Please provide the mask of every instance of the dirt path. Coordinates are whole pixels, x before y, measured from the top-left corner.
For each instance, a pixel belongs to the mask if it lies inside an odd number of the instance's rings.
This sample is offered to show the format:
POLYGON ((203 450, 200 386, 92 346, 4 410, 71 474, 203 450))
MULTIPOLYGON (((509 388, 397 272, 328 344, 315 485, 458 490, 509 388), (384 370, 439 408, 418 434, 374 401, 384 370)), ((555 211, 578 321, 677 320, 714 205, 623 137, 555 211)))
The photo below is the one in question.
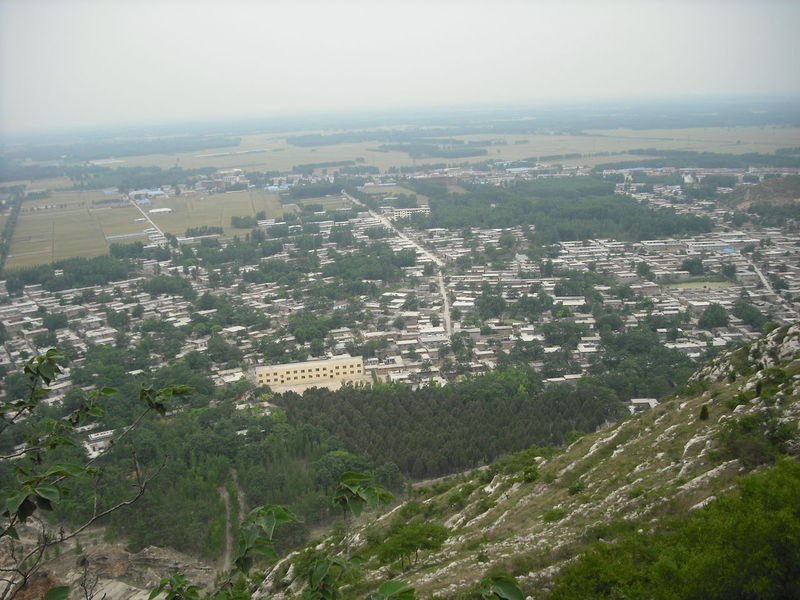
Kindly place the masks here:
POLYGON ((233 486, 236 491, 236 503, 238 507, 238 515, 231 515, 231 497, 227 486, 219 486, 217 490, 223 503, 225 512, 225 524, 223 546, 223 551, 220 561, 220 570, 229 570, 232 566, 234 544, 238 541, 234 539, 235 523, 241 523, 244 519, 246 515, 245 495, 239 484, 236 470, 232 469, 230 473, 233 486), (236 522, 232 520, 236 518, 236 522))
POLYGON ((228 570, 232 564, 232 556, 233 546, 230 502, 227 490, 224 486, 219 486, 217 490, 224 505, 225 515, 225 524, 224 533, 223 552, 220 561, 220 570, 228 570))
POLYGON ((245 494, 238 482, 237 473, 235 469, 231 473, 234 486, 237 492, 237 498, 239 514, 238 513, 239 524, 243 521, 247 513, 246 504, 246 499, 245 494))

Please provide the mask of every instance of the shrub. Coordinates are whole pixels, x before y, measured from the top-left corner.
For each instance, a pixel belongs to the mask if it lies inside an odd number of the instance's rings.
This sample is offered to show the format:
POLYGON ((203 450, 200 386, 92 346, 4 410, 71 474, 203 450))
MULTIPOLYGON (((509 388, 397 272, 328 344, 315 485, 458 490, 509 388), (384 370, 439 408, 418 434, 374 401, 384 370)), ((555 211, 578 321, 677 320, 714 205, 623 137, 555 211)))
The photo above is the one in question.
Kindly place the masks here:
POLYGON ((549 523, 554 522, 560 520, 565 517, 567 513, 566 509, 560 508, 552 508, 545 511, 543 516, 544 521, 549 523))

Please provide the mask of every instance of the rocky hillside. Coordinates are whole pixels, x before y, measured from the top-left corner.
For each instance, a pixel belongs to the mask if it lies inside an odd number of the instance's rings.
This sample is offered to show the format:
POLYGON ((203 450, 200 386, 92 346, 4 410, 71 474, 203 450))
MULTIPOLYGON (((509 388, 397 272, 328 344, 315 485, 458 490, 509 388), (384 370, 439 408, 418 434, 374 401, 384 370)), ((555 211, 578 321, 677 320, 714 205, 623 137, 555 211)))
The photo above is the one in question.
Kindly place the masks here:
POLYGON ((750 205, 763 203, 781 205, 796 202, 800 199, 800 176, 786 176, 766 180, 756 185, 739 188, 726 198, 725 204, 740 210, 746 210, 750 205))
POLYGON ((361 571, 343 591, 345 596, 361 597, 387 579, 402 579, 415 587, 419 598, 465 596, 487 572, 502 571, 515 576, 526 594, 535 598, 546 596, 555 575, 597 540, 613 541, 617 531, 646 529, 668 518, 681 518, 731 492, 745 474, 772 465, 778 455, 800 456, 797 426, 800 416, 800 324, 776 330, 760 340, 718 357, 697 372, 682 394, 614 426, 580 438, 564 450, 533 449, 505 458, 489 468, 448 478, 415 489, 415 498, 384 514, 363 516, 349 532, 330 536, 278 563, 267 575, 255 598, 292 598, 300 595, 309 563, 315 554, 359 556, 366 561, 361 571), (422 522, 446 527, 446 538, 437 550, 418 542, 416 550, 404 556, 399 538, 409 533, 408 525, 422 522), (386 548, 401 548, 394 555, 386 548))
POLYGON ((105 530, 101 528, 90 528, 78 537, 74 546, 65 547, 43 563, 41 577, 22 593, 20 600, 39 600, 44 590, 56 585, 69 585, 72 590, 70 597, 74 600, 90 598, 113 600, 147 600, 151 590, 157 586, 160 579, 178 572, 185 574, 191 581, 204 586, 209 586, 213 583, 216 570, 213 565, 203 563, 198 558, 165 548, 149 547, 135 553, 129 552, 122 541, 110 542, 105 539, 105 530))

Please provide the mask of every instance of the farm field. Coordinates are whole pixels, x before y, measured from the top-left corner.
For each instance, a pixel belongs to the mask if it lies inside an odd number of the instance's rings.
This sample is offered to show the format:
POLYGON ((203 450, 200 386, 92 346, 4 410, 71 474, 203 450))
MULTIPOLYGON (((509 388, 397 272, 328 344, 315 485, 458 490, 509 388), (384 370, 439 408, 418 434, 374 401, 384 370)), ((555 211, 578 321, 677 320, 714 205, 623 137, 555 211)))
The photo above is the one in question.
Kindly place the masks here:
POLYGON ((731 287, 738 284, 728 281, 688 281, 690 282, 677 283, 664 285, 666 288, 679 290, 682 289, 692 290, 705 289, 717 289, 731 287))
POLYGON ((295 204, 303 206, 308 205, 320 205, 326 211, 342 209, 348 209, 352 207, 352 203, 340 196, 325 196, 327 197, 308 198, 296 200, 290 199, 285 200, 286 204, 295 204))
POLYGON ((733 127, 729 128, 713 128, 637 130, 624 129, 587 131, 587 135, 538 134, 534 135, 502 135, 478 134, 452 137, 466 141, 501 140, 506 144, 486 147, 489 155, 464 159, 412 159, 405 152, 377 151, 378 142, 351 143, 328 146, 300 147, 286 144, 286 134, 260 134, 243 136, 240 146, 172 155, 148 155, 123 158, 119 166, 149 166, 193 168, 206 167, 230 168, 236 167, 248 170, 290 170, 296 165, 362 159, 365 165, 375 166, 384 171, 393 166, 406 166, 445 162, 452 164, 488 160, 518 160, 526 158, 575 153, 590 156, 553 161, 569 165, 589 165, 633 158, 629 155, 591 156, 598 153, 624 153, 629 150, 649 147, 701 151, 739 153, 754 152, 771 153, 777 148, 794 146, 800 134, 800 128, 782 127, 733 127))
MULTIPOLYGON (((6 266, 10 269, 51 262, 77 256, 91 257, 107 253, 111 242, 130 243, 139 240, 147 242, 143 232, 150 224, 134 222, 142 215, 135 207, 127 203, 113 204, 95 202, 109 199, 100 191, 55 192, 47 199, 26 201, 19 216, 6 266), (107 241, 106 236, 133 235, 125 239, 107 241)), ((270 217, 278 217, 284 213, 278 195, 256 191, 243 191, 205 196, 188 196, 154 201, 152 205, 141 207, 146 213, 150 208, 173 207, 174 213, 148 215, 162 230, 182 237, 188 227, 207 225, 222 225, 227 235, 244 235, 250 231, 230 228, 230 217, 252 215, 264 209, 270 217)))
POLYGON ((668 148, 673 144, 680 145, 680 149, 737 154, 754 152, 763 153, 774 153, 775 149, 796 146, 800 135, 800 128, 764 126, 766 127, 697 128, 685 129, 632 130, 624 129, 586 132, 623 143, 635 143, 628 148, 668 148))
POLYGON ((282 206, 278 195, 262 191, 248 190, 207 195, 196 194, 164 199, 153 200, 152 205, 142 207, 145 212, 157 208, 173 208, 172 213, 147 214, 162 231, 172 233, 177 236, 183 236, 187 228, 205 226, 222 226, 226 236, 231 237, 235 235, 243 236, 251 230, 231 228, 231 216, 252 216, 263 209, 269 218, 280 217, 285 211, 282 206))
POLYGON ((28 200, 23 203, 18 219, 6 265, 10 269, 49 262, 76 256, 94 256, 107 253, 109 246, 105 236, 130 234, 142 231, 143 225, 134 223, 138 213, 133 207, 124 205, 96 204, 109 199, 101 190, 84 191, 54 192, 49 198, 28 200))
POLYGON ((364 187, 363 192, 373 196, 379 196, 383 197, 390 196, 396 196, 400 194, 404 194, 408 196, 415 195, 417 199, 417 206, 423 206, 428 205, 430 199, 426 196, 418 193, 409 188, 396 185, 394 186, 376 186, 364 187))
POLYGON ((354 160, 359 157, 364 158, 364 164, 378 166, 382 171, 396 165, 408 165, 413 164, 405 152, 380 152, 373 150, 380 144, 371 142, 314 147, 298 147, 287 144, 283 136, 277 138, 274 134, 262 135, 243 136, 240 146, 173 155, 149 155, 134 157, 126 157, 119 166, 158 166, 165 169, 177 166, 187 169, 206 167, 229 168, 241 168, 245 170, 267 170, 288 171, 297 165, 350 160, 354 160))
POLYGON ((21 180, 4 182, 0 183, 0 188, 8 188, 23 185, 29 190, 52 190, 69 188, 75 185, 69 177, 63 177, 51 178, 32 181, 30 180, 21 180))
MULTIPOLYGON (((241 146, 173 155, 150 155, 124 158, 113 164, 121 166, 157 165, 163 168, 238 167, 247 170, 288 170, 297 165, 359 159, 384 171, 390 167, 447 162, 451 164, 489 160, 518 160, 532 157, 568 165, 587 165, 647 158, 627 153, 631 149, 654 148, 733 153, 759 152, 771 153, 779 148, 795 146, 800 136, 800 127, 733 127, 714 128, 634 130, 624 129, 587 131, 585 135, 487 135, 454 136, 467 142, 491 140, 504 143, 487 147, 488 156, 446 161, 439 159, 411 159, 405 152, 377 152, 378 142, 351 143, 312 148, 291 146, 286 143, 286 134, 262 134, 243 136, 241 146), (580 153, 581 157, 560 159, 547 157, 580 153)), ((91 256, 106 253, 110 244, 106 237, 140 234, 146 226, 133 222, 140 216, 134 207, 109 203, 110 198, 100 190, 53 191, 49 198, 26 201, 20 214, 7 263, 8 269, 75 256, 91 256)), ((223 227, 226 235, 245 235, 248 231, 231 228, 231 216, 253 215, 262 210, 270 217, 280 217, 284 212, 279 195, 250 190, 212 195, 195 194, 155 201, 144 209, 170 207, 173 213, 150 215, 162 231, 184 236, 187 228, 206 225, 223 227)), ((54 190, 72 186, 68 177, 30 182, 29 188, 54 190)), ((367 188, 367 193, 389 195, 414 194, 412 189, 401 186, 367 188)), ((294 202, 322 204, 328 210, 347 206, 337 198, 315 198, 294 202)), ((428 204, 428 197, 416 193, 419 205, 428 204)), ((461 187, 450 184, 454 193, 463 191, 461 187)))

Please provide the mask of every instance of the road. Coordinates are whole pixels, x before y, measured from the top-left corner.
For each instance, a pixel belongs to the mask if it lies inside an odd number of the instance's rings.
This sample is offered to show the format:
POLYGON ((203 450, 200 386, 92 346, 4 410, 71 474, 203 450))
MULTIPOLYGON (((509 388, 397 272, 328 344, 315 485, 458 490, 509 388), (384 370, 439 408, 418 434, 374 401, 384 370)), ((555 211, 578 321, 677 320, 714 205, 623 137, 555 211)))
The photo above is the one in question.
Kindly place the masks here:
POLYGON ((776 294, 771 284, 768 279, 764 276, 763 272, 760 270, 755 262, 749 258, 745 257, 750 265, 751 265, 763 284, 765 289, 771 294, 776 294))
POLYGON ((150 224, 152 228, 155 228, 160 235, 164 237, 164 233, 160 229, 142 209, 134 200, 129 200, 130 202, 142 215, 150 224))
POLYGON ((365 209, 369 212, 370 216, 380 221, 384 227, 393 232, 398 237, 406 241, 414 246, 418 253, 424 256, 434 263, 439 268, 438 277, 440 292, 443 302, 442 321, 445 325, 445 328, 448 336, 452 336, 452 326, 450 316, 449 305, 443 272, 445 264, 444 260, 427 249, 418 242, 401 231, 388 219, 384 216, 379 214, 365 205, 359 200, 349 195, 346 191, 342 190, 342 195, 359 207, 365 209))
POLYGON ((443 320, 448 337, 451 337, 453 333, 452 328, 448 298, 447 291, 444 280, 443 270, 440 269, 438 275, 439 288, 443 299, 443 320))
POLYGON ((751 265, 763 284, 765 290, 770 294, 775 295, 781 305, 797 317, 798 313, 794 308, 791 303, 786 301, 780 294, 779 291, 775 290, 768 279, 759 268, 756 262, 745 255, 747 262, 751 265))

